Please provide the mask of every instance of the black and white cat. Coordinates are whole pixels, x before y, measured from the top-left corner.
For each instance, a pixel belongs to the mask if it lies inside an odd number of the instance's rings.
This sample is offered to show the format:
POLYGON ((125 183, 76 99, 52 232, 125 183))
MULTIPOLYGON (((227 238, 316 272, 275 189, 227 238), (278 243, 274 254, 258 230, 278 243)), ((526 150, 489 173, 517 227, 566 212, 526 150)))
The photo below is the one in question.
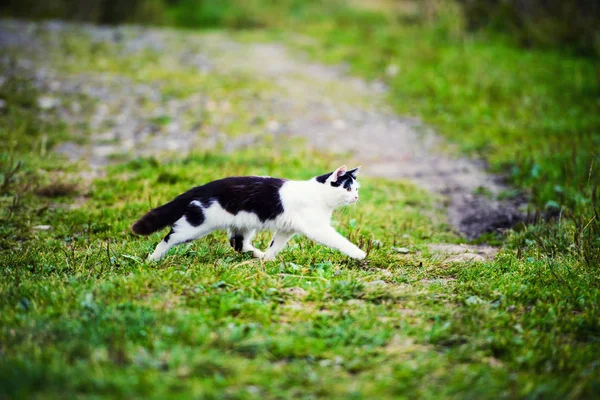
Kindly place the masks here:
POLYGON ((133 232, 140 235, 148 235, 167 226, 173 227, 148 258, 153 261, 160 260, 172 246, 200 238, 215 230, 226 229, 230 232, 230 242, 236 251, 252 252, 254 257, 272 260, 294 234, 300 233, 326 246, 334 248, 351 257, 360 260, 365 258, 366 253, 338 233, 330 224, 332 213, 335 208, 355 203, 358 199, 359 184, 357 178, 359 167, 348 171, 346 166, 341 166, 333 172, 304 181, 297 181, 267 177, 231 177, 218 180, 194 188, 180 195, 170 202, 150 211, 135 223, 132 228, 133 232), (269 248, 264 253, 252 246, 252 240, 258 230, 270 230, 275 232, 269 248))

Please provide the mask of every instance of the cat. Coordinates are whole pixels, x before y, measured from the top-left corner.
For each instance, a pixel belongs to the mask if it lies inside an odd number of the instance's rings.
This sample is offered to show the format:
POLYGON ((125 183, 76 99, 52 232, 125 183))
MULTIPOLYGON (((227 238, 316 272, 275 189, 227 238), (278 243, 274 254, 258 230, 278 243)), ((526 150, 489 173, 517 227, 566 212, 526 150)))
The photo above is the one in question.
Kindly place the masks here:
POLYGON ((172 226, 170 231, 147 259, 154 261, 160 260, 172 246, 200 238, 216 230, 225 229, 229 231, 231 245, 237 252, 251 252, 254 257, 266 260, 273 260, 294 234, 300 233, 317 242, 340 251, 352 258, 362 260, 367 254, 334 229, 330 223, 332 212, 336 207, 357 203, 359 186, 357 179, 359 167, 349 170, 344 165, 332 172, 303 181, 298 181, 267 177, 250 176, 246 177, 229 177, 198 186, 180 195, 170 202, 151 210, 131 226, 133 232, 139 235, 148 235, 167 226, 172 226), (258 230, 270 230, 275 232, 269 248, 264 252, 252 246, 252 240, 258 230))

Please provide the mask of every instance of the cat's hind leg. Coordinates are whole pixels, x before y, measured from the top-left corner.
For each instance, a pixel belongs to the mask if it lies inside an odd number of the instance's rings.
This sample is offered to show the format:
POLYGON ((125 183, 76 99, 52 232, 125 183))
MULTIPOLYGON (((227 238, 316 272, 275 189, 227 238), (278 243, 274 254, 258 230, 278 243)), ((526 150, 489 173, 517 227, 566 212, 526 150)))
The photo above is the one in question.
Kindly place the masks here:
POLYGON ((243 233, 241 231, 229 230, 229 242, 236 252, 242 252, 243 249, 244 237, 243 233))
POLYGON ((252 252, 253 256, 257 258, 261 258, 265 255, 263 252, 255 248, 252 244, 252 240, 255 236, 257 230, 247 230, 243 231, 230 231, 230 243, 233 248, 238 252, 252 252))
POLYGON ((199 206, 192 202, 188 207, 183 217, 176 221, 171 230, 157 246, 152 254, 147 258, 152 261, 158 261, 165 255, 170 248, 176 245, 194 240, 206 235, 213 231, 215 228, 205 221, 203 211, 199 206))

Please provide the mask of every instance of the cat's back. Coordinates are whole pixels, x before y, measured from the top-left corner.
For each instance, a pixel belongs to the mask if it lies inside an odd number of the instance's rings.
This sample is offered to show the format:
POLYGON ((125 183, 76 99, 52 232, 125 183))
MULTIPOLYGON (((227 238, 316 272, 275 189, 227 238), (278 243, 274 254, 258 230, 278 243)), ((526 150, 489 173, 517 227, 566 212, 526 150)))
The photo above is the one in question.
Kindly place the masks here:
POLYGON ((205 194, 209 194, 215 196, 253 196, 270 194, 274 193, 278 193, 281 188, 286 181, 285 179, 259 176, 236 176, 234 177, 228 177, 210 182, 200 187, 205 194))
POLYGON ((193 189, 193 200, 200 200, 205 207, 216 202, 227 211, 234 214, 244 211, 254 213, 263 221, 277 217, 284 211, 279 192, 281 188, 288 180, 279 178, 255 176, 239 176, 237 177, 229 177, 210 182, 204 185, 193 189))

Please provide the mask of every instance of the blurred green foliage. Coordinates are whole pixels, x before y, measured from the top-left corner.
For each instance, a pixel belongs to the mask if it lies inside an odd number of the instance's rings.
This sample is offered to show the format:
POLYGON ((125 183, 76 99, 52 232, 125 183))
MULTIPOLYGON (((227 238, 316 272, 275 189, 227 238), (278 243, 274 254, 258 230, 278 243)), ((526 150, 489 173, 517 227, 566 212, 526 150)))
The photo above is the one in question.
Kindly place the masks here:
MULTIPOLYGON (((250 3, 229 1, 230 8, 210 7, 211 2, 170 2, 157 20, 189 26, 245 28, 256 27, 284 28, 316 39, 294 42, 294 36, 270 31, 267 38, 285 37, 286 43, 302 47, 320 60, 348 63, 356 74, 384 81, 398 111, 419 116, 470 154, 485 156, 496 171, 504 171, 518 187, 531 190, 537 204, 565 204, 573 217, 512 233, 496 260, 464 266, 430 254, 427 243, 457 241, 431 196, 406 182, 364 181, 364 195, 358 207, 337 212, 338 229, 353 240, 372 247, 368 265, 360 268, 340 255, 302 238, 294 239, 281 260, 260 265, 233 253, 222 233, 177 248, 160 264, 151 267, 142 260, 160 237, 131 238, 129 223, 152 206, 198 183, 198 169, 202 167, 204 180, 249 173, 304 178, 320 173, 334 161, 327 155, 253 149, 232 154, 195 154, 166 163, 148 157, 116 165, 85 190, 58 191, 58 196, 40 196, 39 188, 71 187, 66 163, 45 148, 69 135, 58 121, 38 119, 36 87, 23 80, 9 81, 0 88, 0 97, 7 102, 0 121, 0 138, 7 155, 0 160, 2 188, 0 219, 0 287, 0 398, 109 396, 122 397, 277 398, 308 396, 324 398, 597 398, 600 391, 598 361, 600 329, 599 322, 600 207, 598 200, 599 82, 595 63, 553 51, 524 51, 495 38, 466 35, 456 7, 417 7, 409 12, 344 8, 331 2, 286 0, 277 3, 257 0, 251 14, 240 11, 250 3), (407 246, 412 253, 406 256, 394 251, 394 245, 407 246), (86 201, 73 208, 79 195, 86 201)), ((169 91, 183 97, 208 79, 189 72, 160 67, 160 57, 108 62, 117 55, 84 43, 74 34, 63 48, 75 61, 59 55, 68 73, 97 68, 123 74, 143 64, 147 73, 137 75, 148 82, 175 81, 169 91)), ((97 10, 83 19, 99 22, 119 22, 97 10)), ((268 236, 258 237, 259 246, 268 246, 268 236)), ((57 17, 51 8, 37 17, 57 17)), ((132 7, 126 22, 139 18, 132 7)), ((238 93, 238 86, 222 86, 238 93)))
MULTIPOLYGON (((0 7, 0 15, 32 19, 54 18, 79 20, 107 24, 130 22, 148 24, 172 24, 183 27, 196 28, 226 27, 236 29, 244 29, 276 26, 289 22, 290 18, 301 17, 319 18, 349 5, 372 9, 418 10, 414 16, 429 15, 454 4, 459 4, 466 21, 466 27, 471 30, 488 30, 505 33, 516 42, 526 46, 561 48, 566 47, 579 53, 596 57, 600 55, 600 2, 584 0, 565 1, 557 0, 429 0, 420 1, 410 0, 349 1, 327 0, 122 0, 49 0, 41 2, 34 0, 6 0, 0 7)), ((403 23, 415 18, 401 18, 403 23)))
POLYGON ((62 19, 83 21, 102 24, 131 23, 139 23, 158 24, 168 22, 166 15, 166 3, 162 0, 46 0, 42 1, 32 0, 4 0, 0 6, 0 16, 30 19, 62 19))
POLYGON ((557 0, 460 0, 467 19, 469 28, 474 29, 486 28, 506 33, 525 46, 552 47, 559 47, 566 46, 579 53, 596 57, 600 55, 600 1, 574 0, 569 1, 557 0))
POLYGON ((574 56, 573 51, 594 56, 598 40, 598 3, 578 0, 573 2, 530 0, 389 1, 293 0, 87 0, 83 1, 53 0, 42 2, 9 0, 0 7, 0 14, 36 18, 71 18, 103 23, 134 22, 168 24, 190 28, 269 29, 269 39, 281 37, 289 44, 296 40, 291 31, 314 37, 314 41, 297 40, 304 49, 321 60, 349 64, 356 74, 383 81, 389 86, 391 99, 401 113, 419 116, 471 155, 485 158, 495 172, 503 172, 513 184, 531 192, 534 203, 541 208, 549 202, 568 206, 571 210, 586 209, 598 198, 600 131, 600 77, 595 59, 574 56), (556 49, 525 51, 514 46, 515 41, 529 45, 536 44, 552 46, 556 49), (491 28, 485 33, 468 33, 469 29, 491 28), (493 31, 509 32, 510 39, 493 31))

